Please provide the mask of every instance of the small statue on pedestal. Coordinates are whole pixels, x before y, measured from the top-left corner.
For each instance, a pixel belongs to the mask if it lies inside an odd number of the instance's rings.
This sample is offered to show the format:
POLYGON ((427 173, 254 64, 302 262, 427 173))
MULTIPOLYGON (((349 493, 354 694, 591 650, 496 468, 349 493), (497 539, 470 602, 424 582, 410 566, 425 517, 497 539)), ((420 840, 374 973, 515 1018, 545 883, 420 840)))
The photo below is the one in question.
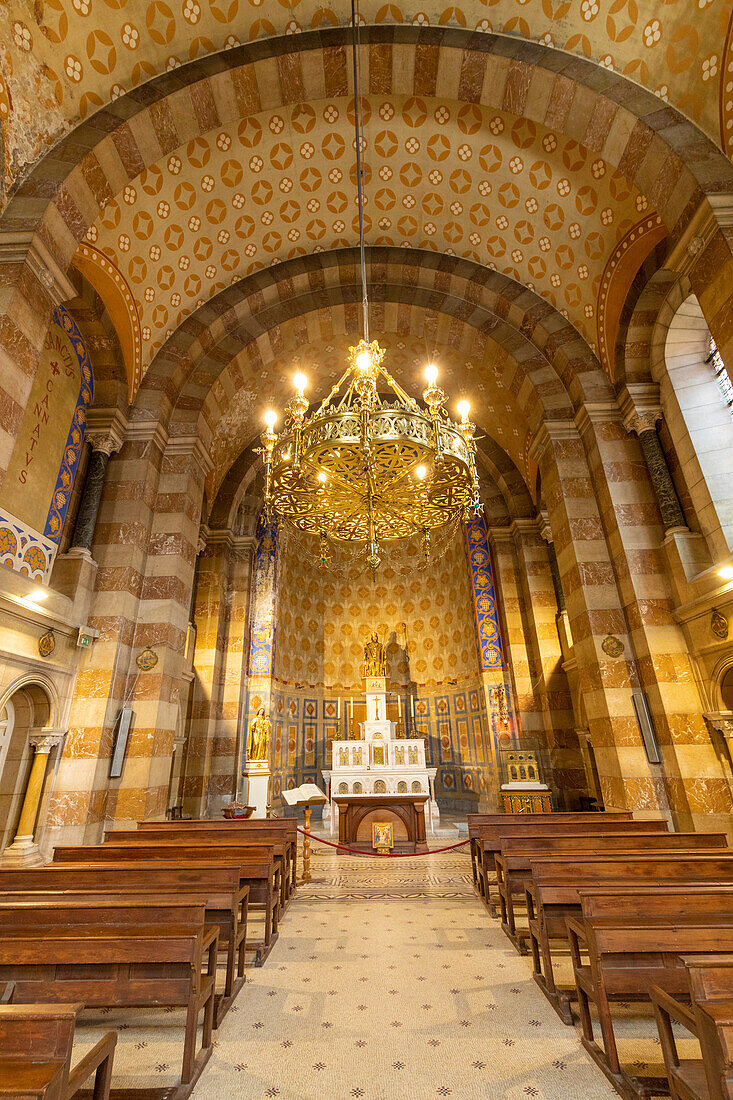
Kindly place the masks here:
POLYGON ((266 716, 264 705, 258 709, 257 714, 250 727, 247 745, 247 759, 251 761, 267 761, 269 757, 269 745, 271 724, 270 719, 266 716))
POLYGON ((377 632, 373 632, 369 641, 365 644, 364 651, 364 659, 363 672, 365 677, 379 677, 386 676, 387 671, 386 666, 386 653, 384 645, 379 641, 377 632))

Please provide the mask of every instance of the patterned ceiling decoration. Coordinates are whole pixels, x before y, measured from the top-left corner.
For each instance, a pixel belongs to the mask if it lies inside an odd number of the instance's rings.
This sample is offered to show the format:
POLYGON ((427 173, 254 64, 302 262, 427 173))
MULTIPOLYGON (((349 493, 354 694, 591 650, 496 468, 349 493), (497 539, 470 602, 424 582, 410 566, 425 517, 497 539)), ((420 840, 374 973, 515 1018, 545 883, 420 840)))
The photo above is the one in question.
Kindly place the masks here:
MULTIPOLYGON (((414 396, 419 396, 424 388, 424 366, 432 361, 440 368, 440 383, 450 395, 450 406, 455 413, 455 403, 465 396, 472 404, 472 414, 482 433, 487 431, 521 471, 528 472, 527 454, 531 436, 525 412, 504 382, 512 367, 509 353, 491 340, 482 339, 477 331, 463 328, 464 341, 453 347, 441 342, 450 319, 445 319, 428 339, 424 334, 424 313, 416 316, 419 335, 411 333, 410 316, 402 312, 400 331, 387 331, 375 325, 370 335, 387 351, 385 361, 391 374, 414 396)), ((310 383, 306 396, 321 400, 343 372, 353 337, 348 331, 299 345, 294 342, 287 353, 268 363, 260 362, 255 373, 248 362, 241 362, 235 385, 229 371, 212 387, 211 398, 219 412, 208 450, 215 465, 208 483, 212 497, 234 460, 262 429, 262 415, 269 405, 281 411, 292 392, 292 376, 298 369, 306 373, 310 383)))
MULTIPOLYGON (((323 7, 318 0, 299 0, 263 5, 261 0, 127 0, 38 0, 33 8, 24 0, 8 0, 0 17, 0 119, 3 125, 6 186, 10 186, 49 145, 99 108, 160 73, 168 72, 198 57, 277 35, 288 35, 290 43, 309 30, 324 32, 346 24, 348 7, 323 7)), ((530 4, 520 0, 464 0, 462 6, 412 7, 373 0, 362 0, 362 19, 368 24, 465 29, 490 38, 493 32, 527 40, 592 61, 607 70, 621 73, 677 107, 717 143, 731 111, 731 96, 723 77, 729 40, 730 6, 721 0, 668 0, 662 7, 653 0, 553 0, 530 4)))
MULTIPOLYGON (((385 327, 380 309, 387 301, 419 305, 432 315, 425 319, 429 334, 441 313, 453 317, 455 334, 450 340, 458 339, 463 324, 470 325, 506 348, 523 368, 514 380, 504 382, 516 393, 532 423, 534 417, 568 415, 574 401, 599 397, 600 366, 577 331, 545 301, 519 284, 474 262, 418 250, 380 248, 367 250, 367 273, 372 316, 385 327)), ((154 359, 144 381, 140 400, 149 412, 166 417, 158 395, 163 391, 181 404, 183 418, 196 415, 203 397, 227 364, 244 348, 256 344, 253 361, 264 356, 265 341, 273 345, 272 358, 282 353, 282 323, 334 304, 353 310, 361 291, 356 249, 348 249, 296 258, 256 273, 221 292, 184 321, 154 359)), ((360 323, 354 313, 353 330, 360 323)))
MULTIPOLYGON (((440 98, 371 96, 365 100, 366 224, 368 244, 420 248, 458 255, 498 270, 538 292, 575 325, 595 351, 597 298, 604 266, 617 243, 650 207, 647 199, 601 157, 559 133, 510 114, 440 98)), ((134 296, 141 324, 143 374, 155 353, 189 313, 233 281, 262 267, 303 253, 353 246, 356 229, 353 175, 352 101, 336 97, 245 117, 237 124, 215 129, 179 147, 122 188, 87 232, 87 240, 119 270, 134 296)))

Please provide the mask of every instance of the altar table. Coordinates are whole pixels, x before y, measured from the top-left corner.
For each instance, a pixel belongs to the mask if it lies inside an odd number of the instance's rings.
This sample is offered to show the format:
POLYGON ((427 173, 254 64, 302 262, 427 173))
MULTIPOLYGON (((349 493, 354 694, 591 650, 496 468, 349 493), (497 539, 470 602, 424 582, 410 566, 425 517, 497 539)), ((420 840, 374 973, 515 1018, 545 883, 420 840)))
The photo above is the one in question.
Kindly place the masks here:
POLYGON ((393 824, 394 851, 408 853, 427 851, 425 823, 425 803, 429 797, 429 793, 415 794, 393 794, 382 795, 360 795, 350 794, 334 795, 333 800, 339 808, 339 841, 342 845, 365 851, 372 851, 372 823, 389 823, 393 824))

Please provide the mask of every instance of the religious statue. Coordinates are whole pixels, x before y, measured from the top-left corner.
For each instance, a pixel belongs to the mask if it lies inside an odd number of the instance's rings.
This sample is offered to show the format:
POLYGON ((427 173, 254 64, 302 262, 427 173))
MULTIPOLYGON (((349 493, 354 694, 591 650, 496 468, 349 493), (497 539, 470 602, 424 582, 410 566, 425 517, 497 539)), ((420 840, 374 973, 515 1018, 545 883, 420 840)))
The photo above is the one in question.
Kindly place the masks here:
POLYGON ((257 714, 250 727, 247 745, 247 758, 251 761, 265 761, 269 760, 270 719, 266 716, 264 705, 258 709, 257 714))
POLYGON ((365 677, 379 677, 386 676, 386 654, 384 645, 380 643, 376 632, 373 632, 369 640, 364 647, 364 663, 363 668, 365 677))

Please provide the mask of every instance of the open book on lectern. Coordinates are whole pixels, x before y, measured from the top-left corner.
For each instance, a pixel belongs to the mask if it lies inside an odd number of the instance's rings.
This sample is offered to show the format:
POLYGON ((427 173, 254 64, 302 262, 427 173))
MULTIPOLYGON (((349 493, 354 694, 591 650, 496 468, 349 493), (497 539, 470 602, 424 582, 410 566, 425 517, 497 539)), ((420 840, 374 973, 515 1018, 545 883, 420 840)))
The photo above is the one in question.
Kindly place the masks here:
POLYGON ((282 799, 290 806, 297 805, 314 805, 323 804, 328 801, 324 793, 320 790, 316 784, 310 783, 303 783, 299 787, 289 790, 282 790, 282 799))

